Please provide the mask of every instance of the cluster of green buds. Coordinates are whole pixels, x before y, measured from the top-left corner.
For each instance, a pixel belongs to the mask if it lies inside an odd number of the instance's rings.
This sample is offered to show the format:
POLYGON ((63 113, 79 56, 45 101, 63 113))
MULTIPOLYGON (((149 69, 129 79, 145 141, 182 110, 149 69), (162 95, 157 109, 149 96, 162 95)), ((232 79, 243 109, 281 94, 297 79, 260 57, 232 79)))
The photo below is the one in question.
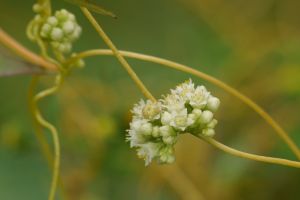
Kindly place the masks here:
POLYGON ((48 17, 41 27, 40 32, 40 37, 49 42, 54 50, 59 52, 62 53, 67 53, 71 52, 72 48, 72 43, 76 40, 78 39, 81 34, 82 30, 80 26, 78 24, 74 15, 63 8, 62 10, 56 11, 54 16, 52 16, 48 17))
POLYGON ((217 119, 214 119, 214 114, 217 110, 220 104, 220 100, 209 93, 204 86, 199 86, 195 87, 193 82, 190 80, 179 85, 168 94, 158 101, 154 102, 149 100, 146 101, 142 100, 137 104, 134 107, 132 111, 133 117, 127 137, 131 147, 136 147, 138 156, 144 159, 146 166, 154 159, 161 163, 172 163, 175 161, 174 146, 177 141, 180 134, 189 133, 206 137, 212 137, 215 133, 214 129, 217 123, 217 119))

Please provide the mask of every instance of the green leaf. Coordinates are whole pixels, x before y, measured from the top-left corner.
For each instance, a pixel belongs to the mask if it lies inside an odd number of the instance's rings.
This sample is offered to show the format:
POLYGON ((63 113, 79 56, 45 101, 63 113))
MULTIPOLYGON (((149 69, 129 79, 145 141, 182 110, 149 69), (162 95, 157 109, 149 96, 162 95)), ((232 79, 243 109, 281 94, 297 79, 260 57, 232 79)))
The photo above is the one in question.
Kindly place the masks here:
POLYGON ((85 7, 90 10, 96 13, 101 14, 107 16, 114 17, 112 18, 117 18, 117 16, 113 13, 112 12, 105 9, 100 6, 95 4, 96 3, 93 3, 88 0, 65 0, 66 2, 76 5, 80 6, 85 7))

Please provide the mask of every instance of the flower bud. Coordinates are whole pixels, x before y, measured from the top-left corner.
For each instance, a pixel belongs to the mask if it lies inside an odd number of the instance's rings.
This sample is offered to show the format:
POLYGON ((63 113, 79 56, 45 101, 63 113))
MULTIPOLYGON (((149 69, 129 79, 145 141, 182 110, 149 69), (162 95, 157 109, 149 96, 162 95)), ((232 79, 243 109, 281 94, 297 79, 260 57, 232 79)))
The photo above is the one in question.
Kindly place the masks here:
POLYGON ((216 109, 218 109, 220 104, 220 100, 218 98, 214 97, 211 97, 208 99, 207 108, 208 109, 214 112, 218 110, 216 109))
POLYGON ((207 110, 203 111, 199 119, 199 122, 202 124, 206 124, 210 122, 213 118, 213 113, 210 111, 207 110))
POLYGON ((64 23, 62 27, 63 32, 66 34, 71 34, 75 29, 75 24, 73 23, 74 22, 68 21, 64 23))
POLYGON ((57 17, 51 16, 47 19, 47 23, 52 26, 57 26, 58 24, 58 20, 55 18, 57 17))
POLYGON ((197 118, 201 116, 202 112, 200 109, 193 109, 192 113, 196 115, 197 117, 197 118))
POLYGON ((63 37, 63 31, 59 28, 56 27, 52 29, 51 34, 50 36, 52 40, 56 41, 60 41, 63 37))
POLYGON ((165 137, 172 135, 174 135, 174 131, 170 126, 166 125, 159 128, 159 129, 162 136, 165 137))
POLYGON ((218 121, 215 119, 213 119, 208 125, 207 123, 207 127, 210 128, 215 128, 216 124, 217 126, 218 121))
POLYGON ((41 12, 43 8, 42 7, 40 4, 36 3, 35 5, 34 3, 32 10, 33 8, 33 11, 37 13, 41 12))
POLYGON ((158 126, 154 126, 152 132, 152 136, 156 138, 160 136, 160 131, 158 126))
POLYGON ((170 136, 165 136, 167 137, 162 137, 163 142, 168 145, 171 145, 175 143, 176 141, 176 137, 170 136))
POLYGON ((205 128, 202 132, 203 135, 209 137, 211 137, 215 135, 215 133, 214 129, 208 128, 206 130, 205 128))

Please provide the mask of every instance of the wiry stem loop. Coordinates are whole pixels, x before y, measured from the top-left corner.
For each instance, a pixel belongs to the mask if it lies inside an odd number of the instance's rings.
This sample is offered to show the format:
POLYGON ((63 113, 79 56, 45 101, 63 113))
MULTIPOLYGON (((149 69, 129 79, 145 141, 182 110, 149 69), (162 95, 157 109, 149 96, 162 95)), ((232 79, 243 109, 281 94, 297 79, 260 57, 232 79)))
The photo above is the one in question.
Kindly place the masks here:
POLYGON ((50 131, 53 140, 54 148, 54 149, 53 172, 50 191, 48 199, 50 200, 54 200, 58 181, 59 177, 60 159, 60 144, 57 130, 56 129, 53 125, 43 118, 37 106, 38 102, 39 101, 44 98, 55 93, 58 90, 62 83, 63 77, 59 73, 56 78, 54 86, 40 92, 34 96, 32 107, 33 109, 33 113, 38 123, 42 126, 50 131))

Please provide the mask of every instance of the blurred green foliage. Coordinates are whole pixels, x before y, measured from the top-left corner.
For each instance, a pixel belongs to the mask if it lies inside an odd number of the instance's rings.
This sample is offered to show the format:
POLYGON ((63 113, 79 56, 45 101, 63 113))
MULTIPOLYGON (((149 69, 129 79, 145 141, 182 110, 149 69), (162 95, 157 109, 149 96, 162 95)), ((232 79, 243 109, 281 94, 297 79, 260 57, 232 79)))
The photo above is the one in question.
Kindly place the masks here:
MULTIPOLYGON (((155 165, 145 168, 142 161, 137 158, 134 151, 124 142, 130 116, 129 111, 131 107, 142 95, 114 57, 96 57, 87 59, 86 68, 74 71, 58 94, 42 102, 40 106, 46 117, 58 127, 62 145, 62 177, 64 185, 64 196, 71 200, 117 199, 164 199, 243 199, 247 200, 284 199, 300 199, 298 190, 300 182, 300 170, 279 166, 275 166, 234 158, 216 150, 202 142, 185 135, 176 147, 177 160, 175 166, 159 166, 155 165)), ((162 0, 94 1, 117 14, 117 20, 99 15, 96 16, 119 49, 129 50, 163 57, 186 64, 220 78, 249 96, 268 111, 290 134, 300 147, 300 56, 300 2, 291 0, 255 0, 251 1, 227 0, 162 0)), ((20 199, 25 200, 46 199, 50 182, 50 172, 34 134, 34 130, 27 105, 27 91, 31 76, 0 77, 0 199, 11 200, 20 199)), ((295 159, 288 149, 265 123, 252 111, 240 102, 214 86, 194 77, 194 82, 207 84, 209 89, 223 101, 218 116, 217 138, 230 146, 243 150, 260 154, 295 159)), ((38 48, 26 38, 25 29, 28 22, 33 16, 31 9, 34 1, 4 0, 0 3, 0 17, 1 27, 24 45, 37 52, 38 48)), ((178 83, 191 76, 140 61, 128 60, 155 96, 159 96, 178 83)), ((53 0, 53 8, 66 8, 74 12, 83 28, 83 35, 75 45, 76 51, 106 47, 77 7, 63 1, 53 0)), ((40 85, 40 90, 52 84, 52 76, 44 78, 40 85)), ((0 68, 7 67, 3 60, 0 68)))

